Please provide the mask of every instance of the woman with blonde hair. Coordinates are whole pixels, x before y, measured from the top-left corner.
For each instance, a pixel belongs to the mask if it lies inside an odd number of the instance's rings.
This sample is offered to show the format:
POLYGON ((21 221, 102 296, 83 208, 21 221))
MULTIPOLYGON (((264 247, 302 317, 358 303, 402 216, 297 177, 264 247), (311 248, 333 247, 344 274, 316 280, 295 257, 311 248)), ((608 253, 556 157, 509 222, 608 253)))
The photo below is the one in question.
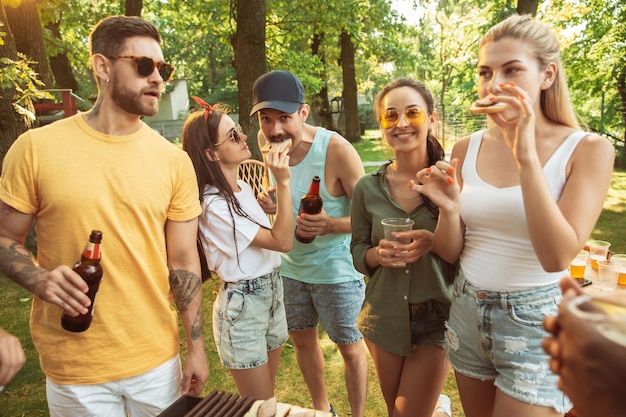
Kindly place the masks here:
POLYGON ((480 42, 478 56, 478 97, 497 103, 506 103, 504 110, 488 114, 491 126, 457 142, 452 151, 451 163, 439 162, 419 172, 412 188, 427 195, 439 206, 440 216, 433 243, 443 258, 451 262, 460 259, 460 267, 454 282, 454 292, 446 336, 446 351, 454 369, 463 407, 467 417, 561 416, 571 408, 571 402, 557 387, 557 376, 548 368, 548 357, 541 348, 542 338, 548 334, 542 329, 543 317, 555 315, 562 296, 558 285, 570 262, 584 245, 600 215, 613 170, 614 148, 608 141, 596 135, 581 131, 569 99, 556 36, 549 27, 529 16, 515 15, 492 27, 480 42))

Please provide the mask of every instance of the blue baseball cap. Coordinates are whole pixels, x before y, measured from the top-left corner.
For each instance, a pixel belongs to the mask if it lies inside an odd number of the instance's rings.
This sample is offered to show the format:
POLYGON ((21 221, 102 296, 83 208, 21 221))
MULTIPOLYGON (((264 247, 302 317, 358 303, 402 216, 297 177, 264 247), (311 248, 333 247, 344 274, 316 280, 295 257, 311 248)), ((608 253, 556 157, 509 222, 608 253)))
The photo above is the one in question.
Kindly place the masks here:
POLYGON ((253 106, 249 116, 253 116, 257 111, 268 108, 291 114, 296 112, 300 105, 304 103, 305 94, 303 85, 297 76, 290 72, 285 70, 274 70, 259 77, 255 82, 253 86, 253 106))

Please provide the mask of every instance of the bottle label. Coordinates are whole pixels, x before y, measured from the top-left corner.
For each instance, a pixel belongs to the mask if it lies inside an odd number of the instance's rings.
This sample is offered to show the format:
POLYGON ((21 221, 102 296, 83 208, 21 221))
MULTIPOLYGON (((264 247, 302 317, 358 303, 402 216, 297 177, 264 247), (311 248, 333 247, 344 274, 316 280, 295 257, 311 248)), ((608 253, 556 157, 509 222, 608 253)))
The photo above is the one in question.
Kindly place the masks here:
POLYGON ((86 258, 91 259, 101 259, 100 244, 96 244, 92 242, 88 242, 83 252, 83 256, 86 258))

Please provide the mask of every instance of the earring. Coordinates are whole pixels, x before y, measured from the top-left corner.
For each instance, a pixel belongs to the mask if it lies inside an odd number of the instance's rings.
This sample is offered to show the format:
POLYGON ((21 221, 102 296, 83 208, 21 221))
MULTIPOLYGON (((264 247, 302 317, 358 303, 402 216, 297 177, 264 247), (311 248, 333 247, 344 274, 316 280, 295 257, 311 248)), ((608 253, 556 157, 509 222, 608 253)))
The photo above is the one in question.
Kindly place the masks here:
POLYGON ((105 81, 105 86, 108 86, 109 84, 109 79, 108 77, 105 81))

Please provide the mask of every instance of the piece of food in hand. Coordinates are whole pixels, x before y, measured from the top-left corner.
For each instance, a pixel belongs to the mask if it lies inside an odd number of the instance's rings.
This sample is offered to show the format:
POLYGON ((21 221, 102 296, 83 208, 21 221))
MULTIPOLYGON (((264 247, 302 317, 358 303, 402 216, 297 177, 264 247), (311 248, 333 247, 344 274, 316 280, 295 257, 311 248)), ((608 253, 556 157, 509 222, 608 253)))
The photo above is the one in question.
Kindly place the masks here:
POLYGON ((269 153, 270 151, 280 153, 290 148, 292 144, 292 140, 291 139, 287 139, 280 142, 269 142, 269 141, 261 148, 261 152, 264 153, 269 153))
POLYGON ((479 114, 496 113, 502 111, 507 107, 506 103, 499 102, 495 102, 489 99, 493 96, 488 96, 481 99, 474 101, 470 107, 468 111, 472 114, 479 114))

